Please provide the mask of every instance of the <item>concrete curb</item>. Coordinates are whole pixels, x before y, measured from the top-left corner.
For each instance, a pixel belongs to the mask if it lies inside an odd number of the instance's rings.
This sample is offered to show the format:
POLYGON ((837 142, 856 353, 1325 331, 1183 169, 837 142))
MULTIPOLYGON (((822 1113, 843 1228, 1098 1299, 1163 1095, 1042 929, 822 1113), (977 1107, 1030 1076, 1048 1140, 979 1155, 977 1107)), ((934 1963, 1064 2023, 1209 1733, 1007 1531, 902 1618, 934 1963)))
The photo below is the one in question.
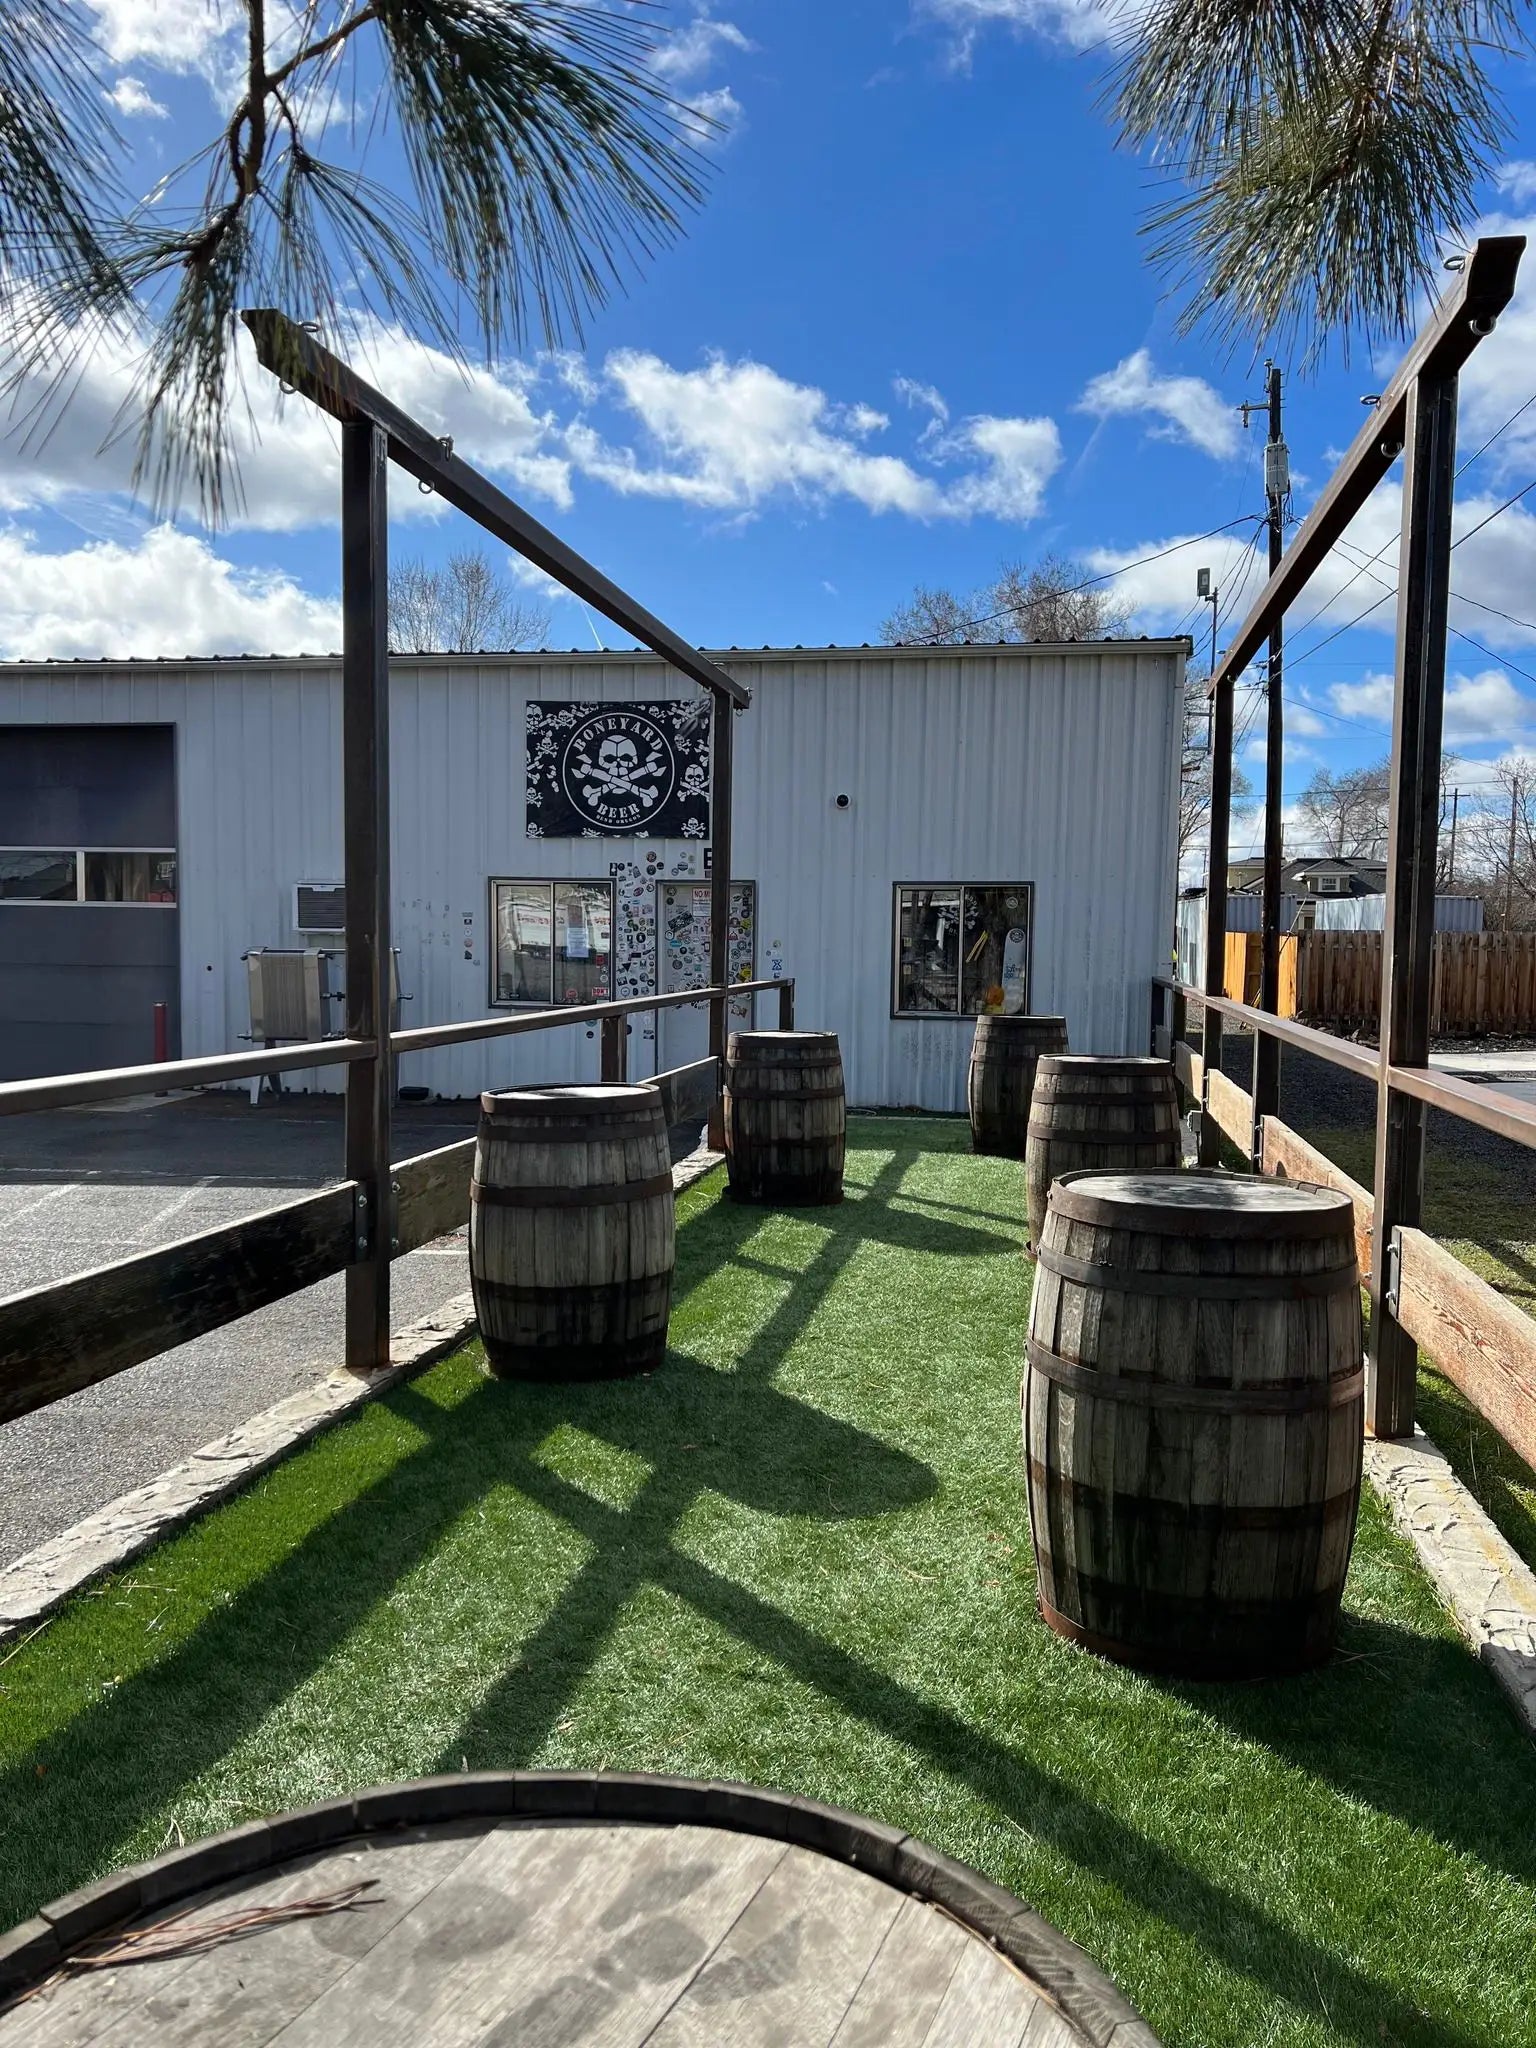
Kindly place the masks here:
MULTIPOLYGON (((221 1503, 309 1440, 460 1346, 476 1328, 472 1297, 467 1291, 394 1335, 390 1367, 366 1376, 338 1370, 206 1445, 146 1485, 125 1494, 0 1571, 0 1645, 38 1627, 74 1593, 93 1580, 126 1565, 209 1509, 221 1503)), ((723 1155, 701 1148, 673 1166, 674 1191, 690 1187, 721 1163, 723 1155)))
POLYGON ((1443 1453, 1418 1430, 1410 1441, 1366 1441, 1364 1472, 1388 1509, 1395 1527, 1408 1541, 1464 1636, 1508 1697, 1527 1732, 1536 1737, 1536 1574, 1522 1561, 1466 1487, 1456 1477, 1443 1453))

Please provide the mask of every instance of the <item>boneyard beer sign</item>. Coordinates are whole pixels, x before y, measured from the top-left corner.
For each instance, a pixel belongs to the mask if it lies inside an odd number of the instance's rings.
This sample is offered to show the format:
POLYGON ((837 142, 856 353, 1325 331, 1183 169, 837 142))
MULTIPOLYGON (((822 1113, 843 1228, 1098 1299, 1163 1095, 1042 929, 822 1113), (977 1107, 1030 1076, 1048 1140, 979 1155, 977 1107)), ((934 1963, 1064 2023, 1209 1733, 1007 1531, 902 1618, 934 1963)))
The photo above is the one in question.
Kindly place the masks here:
POLYGON ((702 839, 708 836, 709 718, 706 700, 619 704, 529 702, 527 709, 527 836, 634 836, 702 839))

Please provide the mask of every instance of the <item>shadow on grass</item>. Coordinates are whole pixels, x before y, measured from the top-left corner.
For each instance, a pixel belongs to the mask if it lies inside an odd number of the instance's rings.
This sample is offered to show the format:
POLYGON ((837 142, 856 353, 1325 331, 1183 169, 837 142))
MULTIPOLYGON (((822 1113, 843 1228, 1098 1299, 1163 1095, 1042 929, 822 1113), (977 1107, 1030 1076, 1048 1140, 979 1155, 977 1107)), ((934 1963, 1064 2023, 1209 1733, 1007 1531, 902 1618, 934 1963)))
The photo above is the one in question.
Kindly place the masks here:
MULTIPOLYGON (((1013 1240, 884 1206, 917 1152, 904 1148, 840 1209, 799 1212, 821 1234, 730 1372, 713 1370, 676 1349, 655 1377, 574 1388, 485 1384, 448 1411, 408 1386, 384 1405, 421 1432, 421 1445, 339 1510, 158 1665, 125 1682, 0 1777, 0 1807, 14 1840, 27 1835, 29 1898, 8 1901, 0 1925, 69 1885, 221 1758, 329 1658, 390 1588, 434 1549, 461 1514, 495 1485, 511 1485, 592 1547, 504 1675, 445 1749, 439 1768, 516 1766, 535 1760, 633 1595, 647 1585, 667 1590, 883 1738, 907 1746, 941 1773, 1226 1965, 1370 2048, 1384 2037, 1419 2048, 1471 2048, 1480 2037, 1418 2011, 1392 1988, 1183 1862, 1177 1854, 990 1731, 931 1701, 678 1547, 679 1524, 705 1488, 767 1513, 817 1519, 897 1513, 931 1496, 938 1480, 922 1462, 771 1384, 847 1263, 870 1241, 916 1252, 1012 1249, 1013 1240), (550 1470, 535 1454, 562 1422, 644 1458, 651 1473, 625 1508, 609 1507, 550 1470)), ((1495 1864, 1530 1866, 1513 1817, 1494 1809, 1495 1792, 1442 1817, 1418 1770, 1405 1785, 1370 1714, 1378 1689, 1336 1672, 1320 1675, 1300 1733, 1292 1726, 1306 1681, 1227 1701, 1201 1691, 1201 1706, 1328 1777, 1327 1730, 1360 1720, 1359 1750, 1331 1766, 1335 1782, 1430 1826, 1454 1820, 1448 1836, 1495 1864)), ((1481 1727, 1453 1646, 1381 1628, 1365 1639, 1394 1661, 1393 1689, 1429 1725, 1436 1696, 1457 1709, 1463 1741, 1515 1740, 1491 1694, 1481 1727)), ((679 1300, 746 1249, 771 1215, 724 1202, 693 1210, 679 1229, 679 1300)))

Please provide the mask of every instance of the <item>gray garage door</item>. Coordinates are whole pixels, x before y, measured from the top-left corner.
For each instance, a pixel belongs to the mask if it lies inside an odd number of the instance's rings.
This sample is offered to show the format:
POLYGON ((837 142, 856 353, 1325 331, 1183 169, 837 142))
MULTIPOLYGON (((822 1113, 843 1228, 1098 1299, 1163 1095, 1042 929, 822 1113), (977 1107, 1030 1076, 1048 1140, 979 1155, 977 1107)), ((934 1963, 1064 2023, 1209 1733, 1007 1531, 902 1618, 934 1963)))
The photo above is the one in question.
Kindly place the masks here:
POLYGON ((0 726, 0 1079, 138 1063, 154 1057, 154 1004, 167 1004, 170 1055, 179 1052, 179 970, 174 731, 168 726, 0 726))

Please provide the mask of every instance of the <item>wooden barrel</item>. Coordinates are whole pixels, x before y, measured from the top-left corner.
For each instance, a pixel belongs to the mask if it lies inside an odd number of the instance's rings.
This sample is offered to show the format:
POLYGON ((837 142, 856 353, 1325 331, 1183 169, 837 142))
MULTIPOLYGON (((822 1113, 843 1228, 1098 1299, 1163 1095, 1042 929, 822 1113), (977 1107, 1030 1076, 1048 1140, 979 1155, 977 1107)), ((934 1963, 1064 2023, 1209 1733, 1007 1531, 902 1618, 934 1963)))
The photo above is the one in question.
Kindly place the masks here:
POLYGON ((500 1377, 554 1380, 603 1378, 651 1370, 665 1354, 674 1258, 674 1197, 662 1100, 653 1088, 606 1085, 544 1088, 482 1095, 471 1188, 470 1269, 476 1315, 490 1368, 500 1377))
POLYGON ((1362 1325, 1352 1206, 1347 1194, 1301 1182, 1193 1170, 1179 1173, 1075 1173, 1055 1182, 1038 1251, 1022 1402, 1027 1486, 1043 1618, 1059 1632, 1117 1660, 1194 1677, 1256 1676, 1302 1669, 1326 1658, 1333 1644, 1358 1505, 1363 1441, 1362 1325))
POLYGON ((968 1071, 968 1101, 973 1147, 977 1153, 1022 1158, 1025 1154, 1030 1104, 1038 1060, 1043 1053, 1065 1054, 1069 1046, 1065 1016, 996 1015, 978 1017, 968 1071))
POLYGON ((1181 1157, 1180 1125, 1174 1074, 1170 1062, 1148 1057, 1105 1057, 1090 1055, 1043 1055, 1038 1059, 1025 1148, 1025 1190, 1029 1248, 1039 1243, 1050 1185, 1059 1175, 1078 1170, 1115 1168, 1157 1170, 1178 1168, 1181 1157))
POLYGON ((730 1191, 738 1201, 776 1205, 829 1205, 842 1200, 846 1116, 843 1073, 837 1034, 821 1032, 735 1032, 729 1038, 724 1080, 724 1128, 730 1191))
POLYGON ((376 1788, 258 1821, 114 1871, 0 1935, 0 2048, 56 2048, 111 2039, 120 2048, 160 2048, 165 2042, 264 2043, 289 2038, 401 2048, 447 2043, 641 2048, 645 2042, 830 2043, 1035 2043, 1037 2048, 1158 2048, 1157 2040, 1094 1961, 1038 1914, 981 1874, 894 1827, 785 1791, 624 1771, 463 1772, 376 1788))

